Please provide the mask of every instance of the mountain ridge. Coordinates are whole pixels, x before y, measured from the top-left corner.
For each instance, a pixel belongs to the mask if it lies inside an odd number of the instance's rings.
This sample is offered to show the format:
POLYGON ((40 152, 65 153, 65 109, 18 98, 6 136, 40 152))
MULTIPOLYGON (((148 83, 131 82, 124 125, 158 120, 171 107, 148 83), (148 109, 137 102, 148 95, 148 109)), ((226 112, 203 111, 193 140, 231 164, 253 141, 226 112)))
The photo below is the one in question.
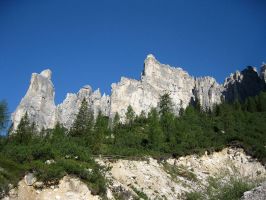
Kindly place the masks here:
POLYGON ((122 122, 125 118, 125 114, 128 106, 130 105, 138 116, 143 110, 146 114, 152 107, 157 107, 160 96, 164 93, 169 93, 173 101, 173 110, 177 116, 181 108, 185 108, 191 104, 197 102, 201 105, 202 109, 207 111, 223 101, 231 102, 237 100, 242 101, 249 96, 254 96, 258 94, 266 88, 265 79, 266 64, 262 65, 260 73, 250 66, 242 71, 237 71, 226 78, 224 84, 219 84, 215 78, 209 76, 199 77, 194 77, 181 68, 160 63, 152 54, 149 54, 144 62, 144 67, 139 80, 123 77, 119 82, 111 84, 111 95, 102 95, 99 89, 93 91, 90 85, 83 86, 77 93, 67 93, 65 100, 56 106, 54 98, 55 90, 52 81, 52 72, 48 69, 43 71, 39 74, 33 73, 28 91, 12 115, 13 128, 16 129, 22 117, 27 113, 31 122, 35 122, 36 126, 38 130, 52 128, 58 122, 67 128, 70 128, 77 114, 82 101, 85 97, 95 117, 100 110, 106 116, 113 118, 116 112, 120 115, 122 122))

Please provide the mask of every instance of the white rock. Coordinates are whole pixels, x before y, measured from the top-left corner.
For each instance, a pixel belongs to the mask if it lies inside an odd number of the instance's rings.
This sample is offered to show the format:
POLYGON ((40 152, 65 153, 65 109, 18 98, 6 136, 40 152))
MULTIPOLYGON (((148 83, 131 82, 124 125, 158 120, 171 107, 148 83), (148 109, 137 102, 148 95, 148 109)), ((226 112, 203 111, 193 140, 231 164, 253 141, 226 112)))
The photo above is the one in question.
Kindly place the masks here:
POLYGON ((38 130, 50 128, 53 128, 57 122, 61 123, 65 128, 70 128, 73 123, 81 105, 83 98, 87 100, 89 108, 96 117, 100 109, 105 116, 114 117, 116 112, 121 116, 121 120, 124 121, 127 108, 130 104, 138 116, 143 111, 147 114, 152 107, 157 107, 161 95, 165 93, 169 93, 173 103, 173 110, 177 116, 181 108, 185 108, 193 102, 198 101, 204 110, 212 109, 214 105, 219 104, 225 99, 227 101, 242 100, 249 96, 253 96, 258 94, 264 89, 266 89, 265 78, 266 65, 262 65, 260 77, 254 67, 250 67, 240 72, 238 71, 226 79, 223 85, 218 84, 214 78, 208 77, 194 78, 181 68, 177 68, 162 64, 151 54, 144 60, 144 68, 140 80, 136 80, 122 77, 119 83, 112 83, 112 88, 111 97, 105 94, 102 96, 99 89, 95 91, 88 85, 81 88, 77 94, 72 93, 68 93, 65 100, 57 106, 55 106, 54 99, 54 87, 51 81, 52 72, 49 70, 44 70, 39 74, 33 73, 30 86, 25 96, 21 101, 15 112, 12 115, 12 119, 15 129, 26 112, 28 112, 29 120, 36 123, 38 130))
POLYGON ((26 111, 31 122, 35 122, 38 130, 40 130, 43 128, 47 129, 48 128, 53 128, 55 124, 55 113, 56 107, 54 101, 55 92, 53 84, 51 80, 51 70, 44 70, 41 74, 33 73, 31 79, 30 85, 26 94, 20 103, 16 110, 12 115, 12 118, 14 129, 16 129, 21 119, 25 115, 26 111))
POLYGON ((24 176, 24 180, 26 184, 26 185, 31 186, 37 181, 37 180, 33 173, 28 173, 28 174, 24 176))
POLYGON ((173 67, 159 63, 153 55, 148 55, 144 63, 144 69, 140 81, 135 80, 122 77, 120 82, 116 84, 112 84, 111 107, 110 115, 113 117, 117 111, 124 120, 128 105, 131 105, 138 116, 143 110, 146 114, 152 107, 157 107, 161 95, 165 93, 169 93, 174 105, 173 104, 174 112, 178 115, 180 108, 186 108, 195 98, 195 96, 200 99, 200 103, 206 108, 212 108, 213 105, 221 103, 222 87, 212 78, 208 77, 195 80, 195 79, 182 69, 173 67))

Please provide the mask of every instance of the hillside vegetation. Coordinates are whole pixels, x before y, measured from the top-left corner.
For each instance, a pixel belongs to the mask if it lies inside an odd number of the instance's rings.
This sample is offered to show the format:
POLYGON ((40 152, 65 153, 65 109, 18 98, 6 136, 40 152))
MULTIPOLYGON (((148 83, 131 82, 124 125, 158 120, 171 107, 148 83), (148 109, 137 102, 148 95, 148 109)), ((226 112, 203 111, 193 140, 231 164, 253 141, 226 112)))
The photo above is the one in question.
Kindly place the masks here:
MULTIPOLYGON (((125 123, 121 123, 118 113, 112 120, 99 113, 95 120, 89 109, 87 103, 84 99, 76 119, 71 129, 67 130, 58 123, 52 130, 42 130, 39 134, 35 129, 35 125, 30 122, 26 114, 22 119, 16 131, 10 130, 8 136, 1 137, 0 144, 0 189, 3 193, 8 190, 10 182, 14 185, 28 172, 34 172, 38 178, 48 184, 53 184, 57 182, 66 174, 76 175, 86 182, 94 194, 106 195, 106 181, 104 177, 105 169, 101 167, 94 161, 93 157, 101 155, 112 156, 124 156, 131 158, 150 156, 159 159, 182 156, 190 154, 202 154, 206 151, 211 152, 220 150, 228 145, 242 147, 249 154, 258 159, 265 165, 266 161, 266 93, 262 93, 258 96, 248 98, 244 103, 236 102, 232 104, 225 103, 218 105, 211 111, 202 111, 198 102, 180 111, 179 117, 175 117, 169 93, 162 95, 158 108, 154 108, 147 114, 136 115, 130 105, 127 110, 125 123), (47 159, 53 162, 50 164, 46 164, 47 159)), ((3 101, 0 105, 0 129, 4 128, 7 117, 7 105, 3 101)))

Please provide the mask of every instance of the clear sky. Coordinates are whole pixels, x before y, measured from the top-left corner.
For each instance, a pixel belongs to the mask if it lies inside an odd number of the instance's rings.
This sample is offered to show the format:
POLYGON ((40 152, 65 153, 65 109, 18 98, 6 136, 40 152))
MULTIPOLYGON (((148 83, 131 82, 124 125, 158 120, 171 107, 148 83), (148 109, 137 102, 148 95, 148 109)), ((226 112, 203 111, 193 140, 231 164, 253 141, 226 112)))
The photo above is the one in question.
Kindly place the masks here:
POLYGON ((10 113, 14 110, 27 90, 32 72, 39 72, 49 67, 53 72, 53 80, 56 91, 56 103, 63 101, 67 92, 77 92, 83 85, 88 84, 95 89, 99 88, 110 95, 111 83, 119 81, 121 76, 125 76, 138 79, 143 68, 143 62, 148 53, 153 53, 159 62, 181 67, 194 76, 202 76, 206 75, 214 76, 221 84, 226 76, 238 69, 243 69, 246 65, 260 66, 262 62, 266 60, 266 0, 260 0, 109 0, 44 0, 0 0, 0 67, 1 71, 0 88, 0 99, 6 99, 9 105, 10 113))

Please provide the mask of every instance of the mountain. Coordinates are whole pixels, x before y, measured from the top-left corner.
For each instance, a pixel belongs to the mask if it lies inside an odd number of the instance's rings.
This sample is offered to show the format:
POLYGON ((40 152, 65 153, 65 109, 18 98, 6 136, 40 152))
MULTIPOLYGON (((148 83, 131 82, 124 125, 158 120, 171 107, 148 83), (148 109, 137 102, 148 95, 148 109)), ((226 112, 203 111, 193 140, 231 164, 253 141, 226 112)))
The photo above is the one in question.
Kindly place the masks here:
POLYGON ((53 128, 58 121, 67 128, 70 128, 77 114, 82 101, 85 97, 92 112, 96 115, 101 110, 104 115, 113 118, 116 113, 120 114, 122 122, 125 118, 125 114, 130 104, 138 116, 143 110, 146 114, 152 107, 157 107, 161 94, 168 93, 172 99, 174 112, 178 115, 181 108, 185 108, 191 104, 199 103, 204 111, 211 110, 216 104, 220 104, 224 100, 230 102, 237 100, 244 101, 247 97, 257 95, 266 88, 266 65, 261 66, 260 74, 257 73, 256 69, 250 66, 240 72, 238 71, 226 78, 223 85, 219 84, 214 78, 208 76, 195 78, 181 68, 172 67, 168 65, 162 64, 151 54, 144 60, 144 69, 139 80, 122 77, 120 82, 111 84, 112 91, 110 96, 101 94, 100 90, 93 91, 89 85, 82 87, 77 94, 72 93, 68 93, 65 100, 60 104, 56 106, 54 100, 55 92, 53 84, 51 80, 52 72, 48 69, 43 71, 39 74, 33 73, 28 91, 12 115, 13 127, 16 129, 22 117, 27 113, 30 121, 35 123, 38 130, 53 128))

